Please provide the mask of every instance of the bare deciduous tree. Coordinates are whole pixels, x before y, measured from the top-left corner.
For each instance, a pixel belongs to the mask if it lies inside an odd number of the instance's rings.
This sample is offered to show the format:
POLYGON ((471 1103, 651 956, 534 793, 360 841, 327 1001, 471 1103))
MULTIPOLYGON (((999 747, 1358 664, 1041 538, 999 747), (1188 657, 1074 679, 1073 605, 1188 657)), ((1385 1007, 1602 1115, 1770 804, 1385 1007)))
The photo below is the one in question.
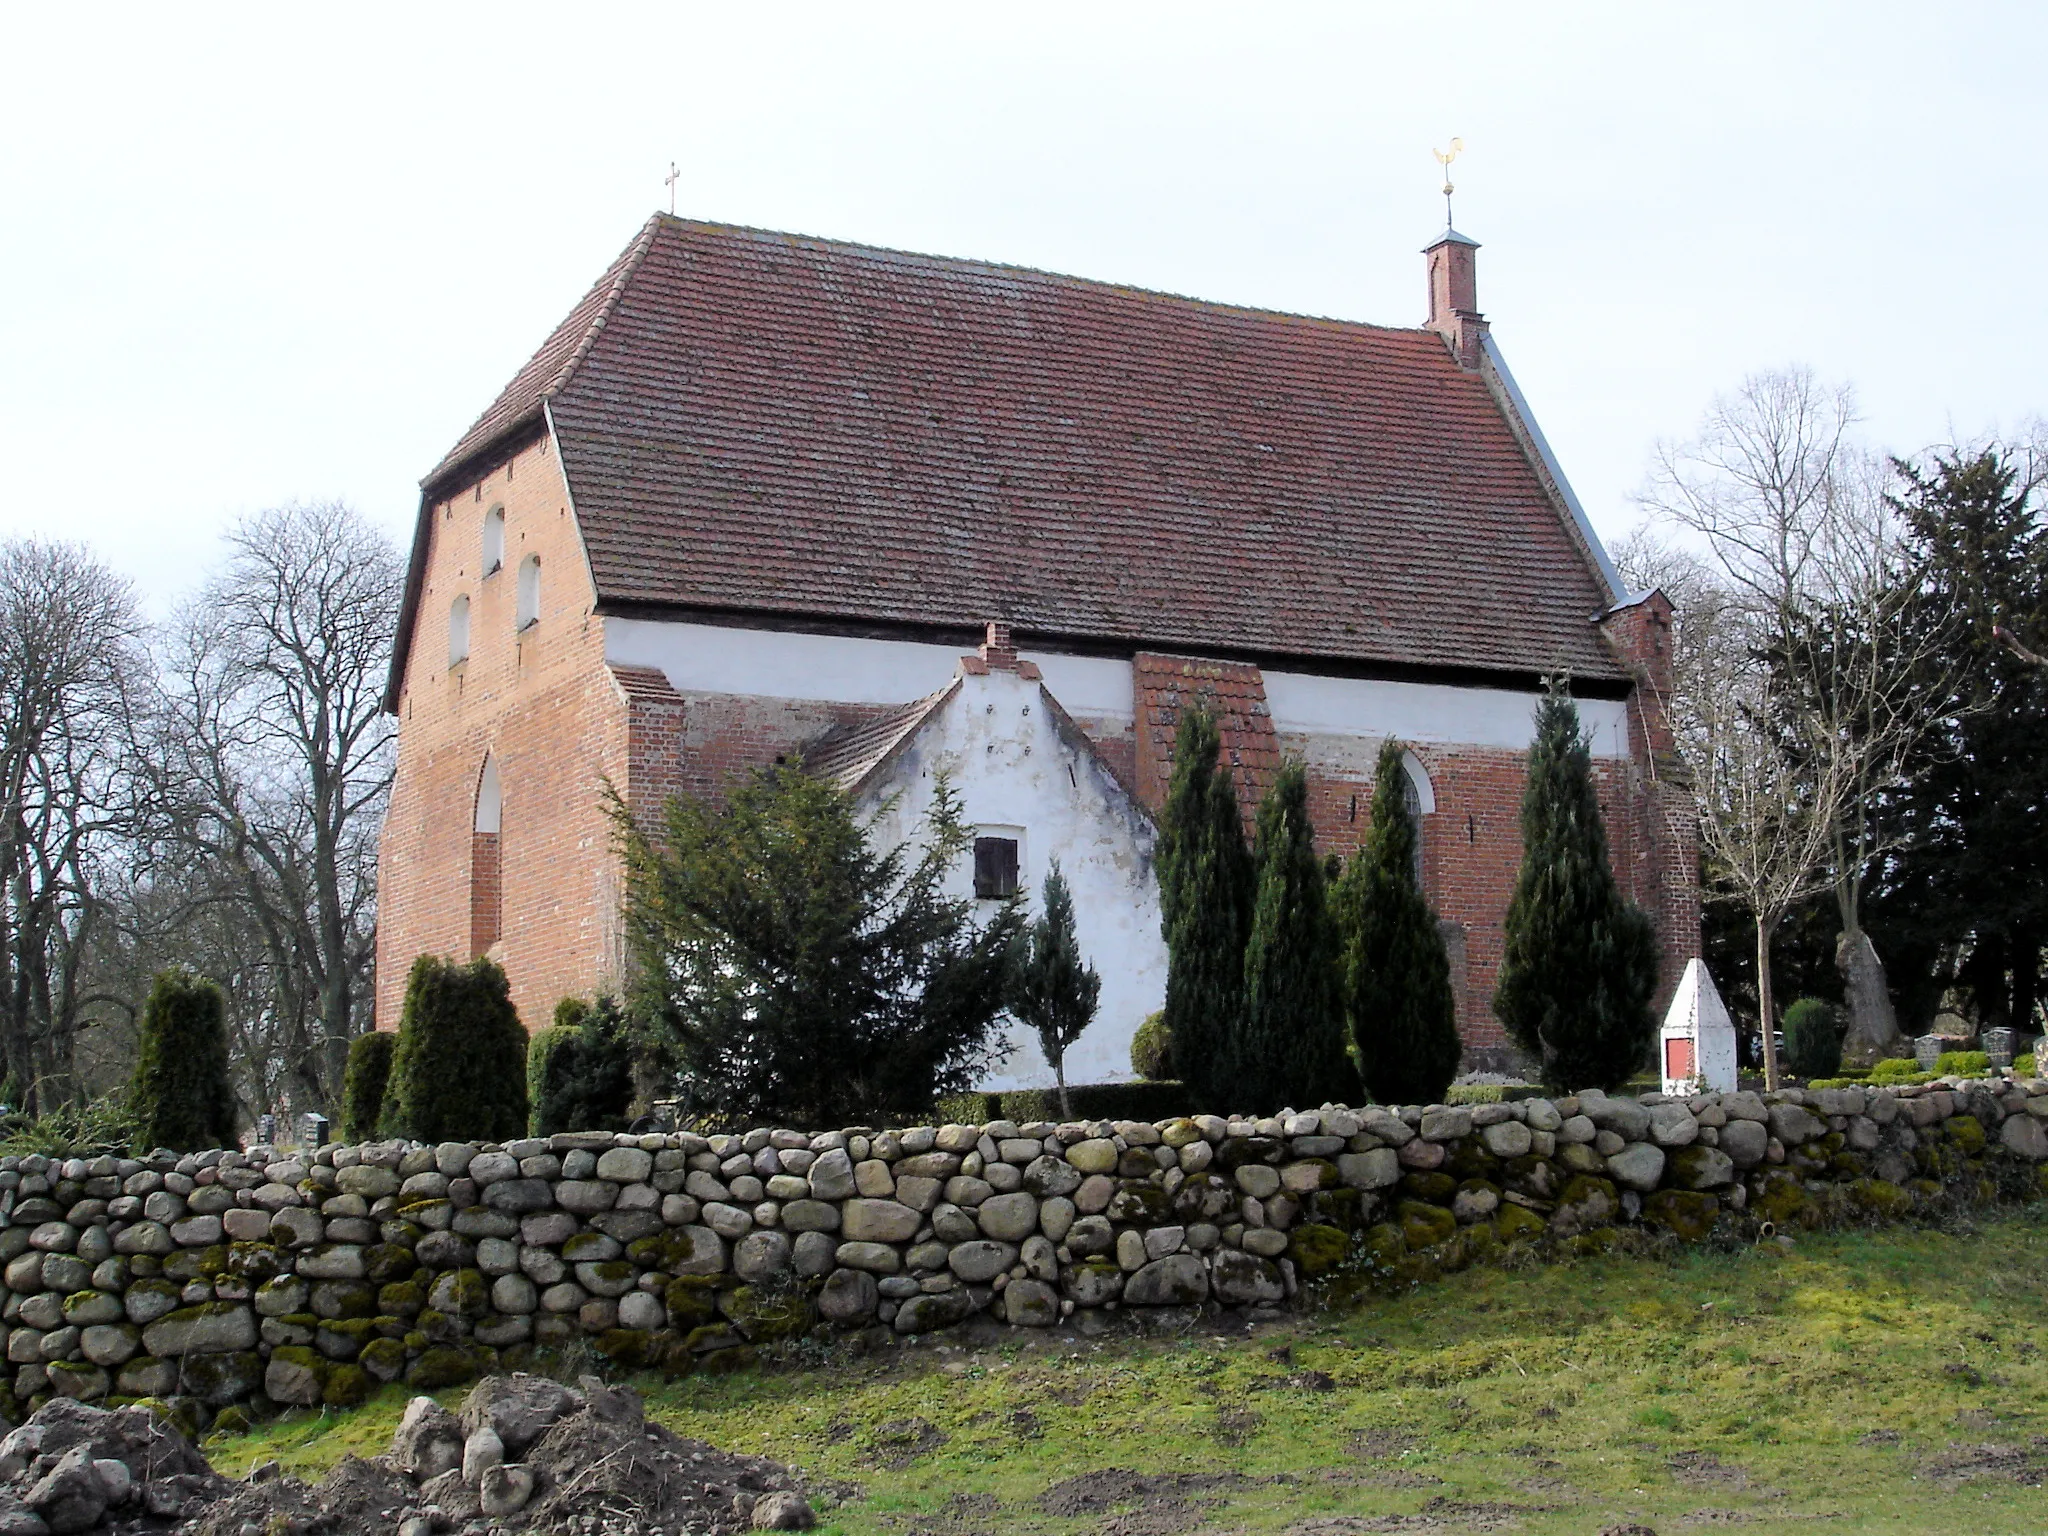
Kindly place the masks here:
MULTIPOLYGON (((1862 924, 1863 889, 1885 844, 1880 808, 1927 729, 1915 704, 1932 637, 1901 622, 1914 585, 1907 545, 1883 494, 1884 470, 1849 437, 1856 413, 1850 390, 1823 387, 1808 370, 1749 377, 1735 395, 1715 401, 1693 442, 1660 447, 1643 504, 1701 535, 1748 633, 1747 646, 1770 663, 1767 691, 1746 701, 1749 718, 1770 729, 1797 782, 1766 779, 1764 797, 1789 795, 1787 815, 1827 815, 1826 871, 1841 925, 1837 954, 1852 1021, 1846 1052, 1855 1060, 1891 1054, 1901 1041, 1880 958, 1862 924)), ((1744 757, 1748 771, 1777 774, 1762 757, 1744 757)), ((1784 857, 1805 840, 1788 828, 1784 857)))
MULTIPOLYGON (((380 707, 403 572, 396 551, 381 533, 345 505, 311 504, 265 511, 234 529, 226 568, 179 617, 164 665, 166 698, 157 737, 164 835, 210 874, 203 900, 227 906, 261 946, 264 999, 259 1010, 237 1021, 256 1092, 281 1093, 296 1108, 326 1111, 338 1102, 348 1043, 364 1024, 373 963, 376 841, 393 772, 395 727, 380 707)), ((248 946, 237 945, 236 964, 249 971, 248 946)))
POLYGON ((128 585, 78 546, 22 540, 0 545, 0 927, 0 968, 0 1052, 27 1108, 40 1112, 79 1096, 75 1060, 82 1005, 85 962, 102 909, 100 891, 108 847, 131 823, 127 746, 131 699, 139 662, 138 625, 128 585))
POLYGON ((1840 815, 1840 785, 1827 776, 1831 754, 1788 744, 1772 698, 1772 679, 1754 608, 1739 600, 1716 574, 1684 551, 1640 530, 1615 548, 1616 563, 1633 586, 1662 587, 1678 609, 1669 715, 1699 806, 1701 843, 1714 893, 1740 904, 1751 916, 1755 940, 1763 1063, 1767 1089, 1779 1087, 1771 947, 1779 925, 1800 902, 1830 887, 1834 830, 1840 815))

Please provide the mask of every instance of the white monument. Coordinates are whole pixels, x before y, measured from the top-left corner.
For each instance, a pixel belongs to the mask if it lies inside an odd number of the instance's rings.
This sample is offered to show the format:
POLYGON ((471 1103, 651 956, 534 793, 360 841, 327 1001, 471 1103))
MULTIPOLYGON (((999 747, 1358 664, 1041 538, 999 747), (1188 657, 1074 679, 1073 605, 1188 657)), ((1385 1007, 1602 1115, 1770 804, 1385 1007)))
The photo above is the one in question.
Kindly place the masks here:
POLYGON ((1732 1020, 1701 958, 1691 958, 1671 1002, 1660 1035, 1660 1057, 1665 1095, 1690 1095, 1700 1092, 1728 1092, 1736 1090, 1738 1065, 1737 1040, 1732 1020))

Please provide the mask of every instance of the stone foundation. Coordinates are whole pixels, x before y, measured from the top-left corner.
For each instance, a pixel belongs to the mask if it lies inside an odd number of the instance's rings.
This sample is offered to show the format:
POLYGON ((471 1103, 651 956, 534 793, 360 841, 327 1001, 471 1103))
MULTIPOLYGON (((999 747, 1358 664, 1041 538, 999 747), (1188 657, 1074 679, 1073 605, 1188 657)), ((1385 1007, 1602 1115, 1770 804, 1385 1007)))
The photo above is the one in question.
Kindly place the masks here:
POLYGON ((983 1314, 1017 1327, 1100 1324, 1114 1310, 1282 1307, 1311 1281, 1339 1291, 1416 1283, 1521 1244, 1599 1246, 1633 1223, 1692 1240, 1849 1220, 1891 1220, 1936 1202, 2037 1196, 2048 1157, 2048 1082, 1989 1082, 1635 1101, 1597 1094, 1471 1107, 1337 1108, 1273 1118, 752 1132, 725 1136, 570 1134, 500 1145, 375 1143, 292 1156, 268 1148, 139 1159, 0 1158, 0 1309, 12 1412, 45 1398, 180 1398, 215 1409, 250 1399, 345 1406, 395 1378, 431 1391, 582 1337, 622 1365, 678 1370, 740 1364, 752 1344, 824 1325, 921 1334, 983 1314))

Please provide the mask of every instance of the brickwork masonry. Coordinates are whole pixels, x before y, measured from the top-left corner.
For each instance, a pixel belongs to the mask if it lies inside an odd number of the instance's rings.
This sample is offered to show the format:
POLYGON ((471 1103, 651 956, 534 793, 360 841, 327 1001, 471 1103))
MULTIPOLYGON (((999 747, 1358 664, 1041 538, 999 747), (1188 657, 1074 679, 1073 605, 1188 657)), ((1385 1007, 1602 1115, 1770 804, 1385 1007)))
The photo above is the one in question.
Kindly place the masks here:
POLYGON ((1335 1108, 1263 1119, 961 1125, 697 1135, 570 1134, 498 1144, 380 1142, 295 1155, 268 1148, 143 1159, 0 1157, 0 1316, 13 1412, 50 1396, 347 1404, 390 1379, 432 1391, 582 1338, 623 1365, 682 1370, 734 1362, 756 1343, 814 1327, 927 1333, 984 1313, 1015 1327, 1102 1326, 1117 1311, 1284 1307, 1305 1288, 1418 1283, 1519 1246, 1583 1251, 1635 1226, 1689 1240, 1750 1238, 1836 1219, 1889 1220, 1963 1201, 2037 1197, 2048 1185, 2048 1081, 1630 1099, 1594 1094, 1467 1107, 1335 1108))

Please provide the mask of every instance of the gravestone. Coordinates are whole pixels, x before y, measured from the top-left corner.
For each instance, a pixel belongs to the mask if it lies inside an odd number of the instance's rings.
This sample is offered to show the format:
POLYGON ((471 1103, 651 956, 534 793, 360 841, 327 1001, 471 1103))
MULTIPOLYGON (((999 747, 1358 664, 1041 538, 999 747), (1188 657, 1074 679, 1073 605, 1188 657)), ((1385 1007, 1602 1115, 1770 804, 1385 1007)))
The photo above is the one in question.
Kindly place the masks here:
POLYGON ((1933 1033, 1917 1036, 1913 1042, 1916 1061, 1923 1072, 1934 1072, 1939 1056, 1952 1045, 1949 1037, 1933 1033))
POLYGON ((309 1112, 301 1117, 300 1128, 300 1142, 302 1150, 316 1149, 327 1144, 329 1139, 329 1122, 327 1117, 309 1112))
POLYGON ((1982 1033, 1981 1044, 1991 1066, 2002 1071, 2010 1068, 2017 1052, 2018 1032, 2010 1028, 2001 1027, 1986 1030, 1982 1033))

